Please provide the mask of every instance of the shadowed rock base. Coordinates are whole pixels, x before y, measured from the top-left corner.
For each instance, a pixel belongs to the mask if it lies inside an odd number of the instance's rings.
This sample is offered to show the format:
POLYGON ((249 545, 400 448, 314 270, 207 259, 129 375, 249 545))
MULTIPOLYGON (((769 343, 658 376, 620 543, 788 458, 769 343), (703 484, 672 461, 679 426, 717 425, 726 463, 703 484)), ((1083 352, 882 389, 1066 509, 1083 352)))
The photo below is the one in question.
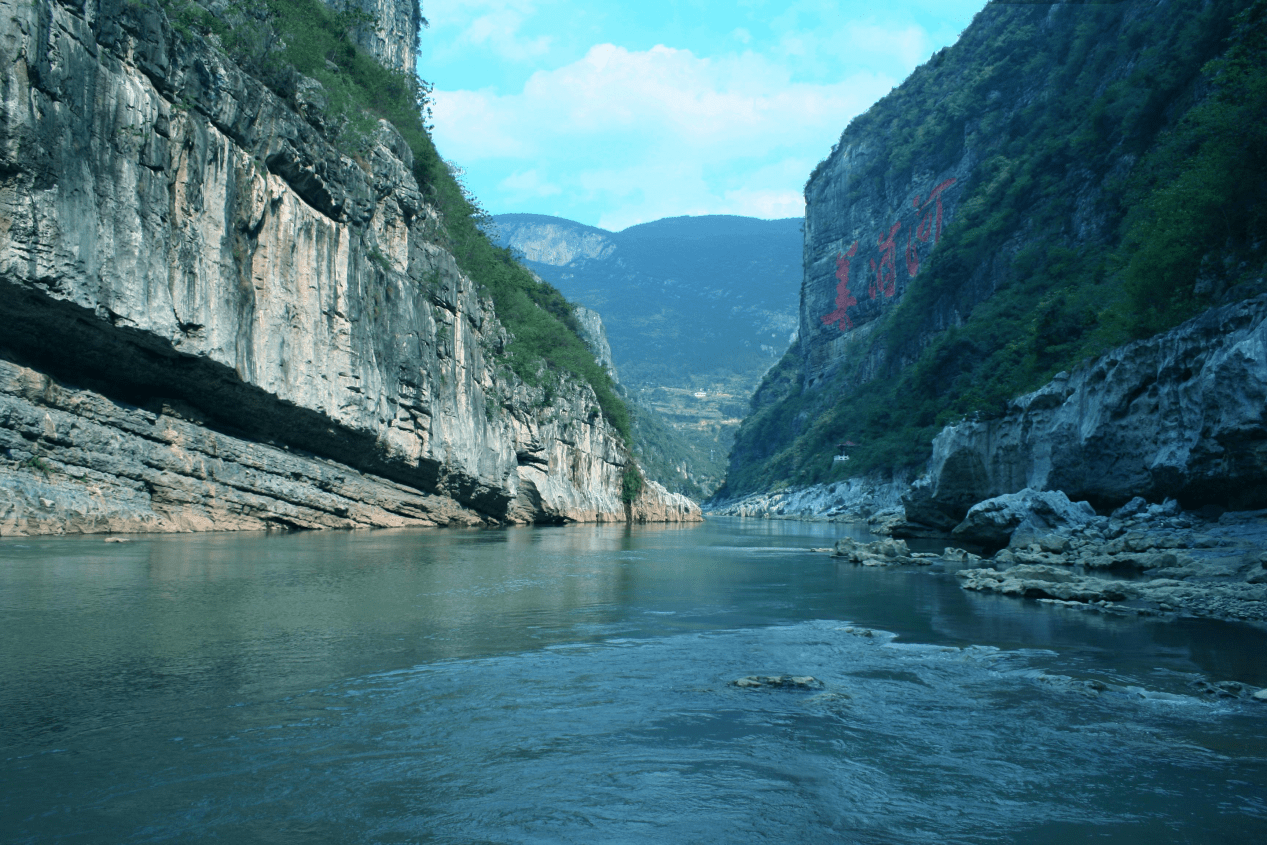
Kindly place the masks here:
MULTIPOLYGON (((283 446, 247 440, 204 427, 182 404, 156 402, 153 408, 134 407, 88 390, 65 387, 36 371, 0 359, 0 535, 284 529, 330 529, 491 525, 501 521, 439 496, 283 446)), ((660 489, 650 489, 633 505, 634 522, 699 521, 695 503, 660 489)), ((596 511, 570 514, 589 521, 615 521, 615 515, 596 511)))
POLYGON ((180 409, 165 404, 151 410, 122 404, 93 392, 62 387, 35 371, 0 360, 0 535, 120 532, 181 532, 185 531, 483 525, 489 520, 447 498, 428 494, 333 462, 213 431, 182 417, 180 409))

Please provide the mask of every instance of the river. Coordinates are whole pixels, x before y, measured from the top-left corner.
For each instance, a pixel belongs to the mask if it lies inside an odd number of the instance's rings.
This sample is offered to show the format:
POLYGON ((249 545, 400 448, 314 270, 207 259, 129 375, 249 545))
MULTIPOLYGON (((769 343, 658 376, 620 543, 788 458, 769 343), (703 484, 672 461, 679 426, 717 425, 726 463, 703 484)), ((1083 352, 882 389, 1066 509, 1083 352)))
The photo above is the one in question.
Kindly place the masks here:
POLYGON ((0 539, 0 841, 8 843, 601 843, 1238 842, 1267 841, 1267 704, 1199 695, 1191 684, 1202 679, 1267 686, 1267 631, 1260 627, 1196 620, 1124 619, 958 589, 953 577, 920 569, 862 569, 810 551, 860 527, 723 519, 686 527, 573 526, 535 529, 155 536, 115 545, 90 537, 0 539), (741 676, 814 675, 822 689, 744 689, 732 685, 741 676))

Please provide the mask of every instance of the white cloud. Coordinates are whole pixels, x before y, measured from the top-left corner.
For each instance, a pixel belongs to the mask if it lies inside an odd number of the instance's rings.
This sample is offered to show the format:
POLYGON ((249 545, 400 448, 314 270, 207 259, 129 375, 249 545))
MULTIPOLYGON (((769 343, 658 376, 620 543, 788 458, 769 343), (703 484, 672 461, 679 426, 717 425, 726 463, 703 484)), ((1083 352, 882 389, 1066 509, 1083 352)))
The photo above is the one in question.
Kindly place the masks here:
POLYGON ((810 28, 793 28, 782 31, 771 54, 803 76, 822 79, 830 78, 848 64, 882 67, 902 77, 914 69, 931 51, 932 40, 925 30, 917 26, 887 27, 871 22, 842 20, 829 26, 810 28))
POLYGON ((852 50, 856 51, 897 57, 907 70, 913 70, 931 51, 931 42, 927 33, 921 27, 913 26, 901 29, 891 29, 872 24, 851 24, 845 30, 852 50))
POLYGON ((486 46, 501 58, 510 61, 523 61, 532 59, 550 52, 551 39, 547 35, 530 39, 521 37, 518 32, 524 17, 514 13, 492 13, 475 19, 459 37, 455 46, 486 46))
POLYGON ((425 4, 424 11, 434 28, 429 39, 437 46, 433 49, 433 60, 442 62, 462 53, 477 49, 488 50, 499 59, 510 62, 524 62, 539 58, 549 52, 553 42, 549 36, 526 37, 520 31, 525 21, 537 13, 537 3, 532 0, 431 0, 425 4))
POLYGON ((499 183, 499 187, 515 198, 533 198, 557 195, 563 191, 560 187, 548 181, 535 169, 517 171, 499 183))
MULTIPOLYGON (((792 216, 801 212, 799 191, 813 164, 825 155, 848 121, 894 85, 892 77, 864 72, 831 84, 795 82, 786 68, 750 51, 712 59, 660 45, 640 52, 600 43, 579 60, 558 69, 533 73, 520 93, 504 95, 491 91, 436 91, 435 100, 436 137, 443 155, 464 164, 472 174, 502 172, 492 183, 520 199, 547 189, 597 199, 609 210, 599 225, 621 227, 667 215, 709 213, 792 216)), ((480 179, 472 178, 478 196, 480 179)))

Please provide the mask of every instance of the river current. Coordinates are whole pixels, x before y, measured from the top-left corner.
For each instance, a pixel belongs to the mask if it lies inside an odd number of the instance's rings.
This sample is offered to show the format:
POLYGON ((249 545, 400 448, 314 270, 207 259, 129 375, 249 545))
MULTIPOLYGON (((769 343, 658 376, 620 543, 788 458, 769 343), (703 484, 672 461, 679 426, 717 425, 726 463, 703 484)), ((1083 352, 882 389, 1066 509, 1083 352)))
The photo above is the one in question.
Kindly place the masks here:
POLYGON ((1201 695, 1192 682, 1232 680, 1267 687, 1267 630, 1229 623, 1125 619, 959 589, 953 577, 920 569, 863 569, 808 550, 860 529, 810 523, 714 520, 690 527, 579 526, 500 530, 174 536, 108 544, 97 538, 0 539, 0 841, 8 843, 626 843, 1267 842, 1267 704, 1201 695), (813 675, 822 689, 744 689, 732 682, 751 675, 813 675))

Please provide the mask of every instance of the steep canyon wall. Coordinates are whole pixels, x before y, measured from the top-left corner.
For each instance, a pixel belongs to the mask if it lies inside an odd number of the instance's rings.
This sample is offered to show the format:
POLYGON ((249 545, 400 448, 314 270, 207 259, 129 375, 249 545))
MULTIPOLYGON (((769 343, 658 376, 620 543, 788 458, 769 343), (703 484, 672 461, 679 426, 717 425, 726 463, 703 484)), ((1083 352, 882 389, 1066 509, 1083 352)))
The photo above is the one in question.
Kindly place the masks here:
MULTIPOLYGON (((569 382, 551 396, 518 380, 497 358, 508 339, 490 306, 443 246, 443 222, 412 177, 409 147, 383 122, 359 161, 341 152, 285 103, 207 44, 178 36, 157 9, 120 0, 0 1, 0 230, 0 532, 12 532, 424 524, 624 519, 619 490, 627 452, 600 414, 589 387, 569 382)), ((689 502, 651 488, 635 506, 636 519, 695 519, 689 502)))
MULTIPOLYGON (((1120 270, 1140 247, 1125 236, 1149 191, 1164 190, 1180 157, 1165 150, 1168 139, 1211 91, 1209 61, 1226 51, 1251 0, 1143 0, 1117 4, 987 4, 953 46, 939 51, 891 93, 853 121, 807 181, 803 276, 797 339, 757 390, 736 441, 719 501, 775 490, 833 484, 864 475, 885 478, 923 465, 942 426, 972 413, 1000 414, 1011 398, 1036 388, 1062 370, 1146 332, 1139 305, 1120 270)), ((1242 264, 1223 303, 1261 291, 1262 280, 1242 264)), ((1194 303, 1202 284, 1195 275, 1171 299, 1194 303)), ((1235 266, 1212 243, 1209 264, 1235 266)), ((1193 310, 1154 321, 1164 330, 1193 310)))

